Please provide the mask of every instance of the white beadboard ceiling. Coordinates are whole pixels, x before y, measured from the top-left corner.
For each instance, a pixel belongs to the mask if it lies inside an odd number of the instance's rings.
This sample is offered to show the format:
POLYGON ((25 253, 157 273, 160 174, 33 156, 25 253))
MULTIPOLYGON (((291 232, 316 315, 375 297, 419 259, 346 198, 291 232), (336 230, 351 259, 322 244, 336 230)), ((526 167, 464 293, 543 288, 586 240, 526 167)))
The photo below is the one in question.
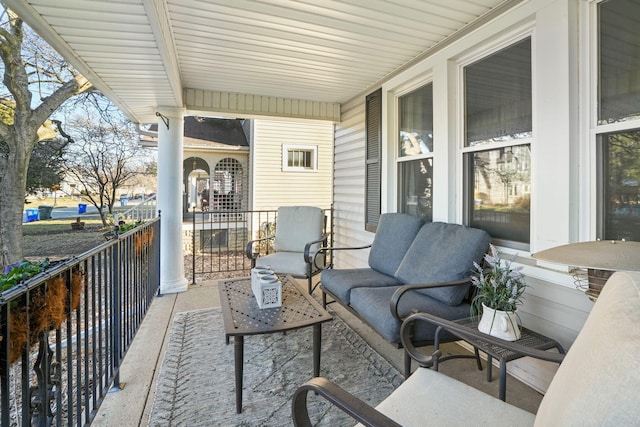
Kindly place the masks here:
POLYGON ((374 88, 376 84, 451 39, 457 33, 463 32, 518 4, 521 0, 162 0, 3 0, 5 4, 16 12, 136 122, 145 123, 156 121, 155 113, 158 106, 188 107, 183 96, 189 90, 252 95, 326 103, 343 103, 374 88))

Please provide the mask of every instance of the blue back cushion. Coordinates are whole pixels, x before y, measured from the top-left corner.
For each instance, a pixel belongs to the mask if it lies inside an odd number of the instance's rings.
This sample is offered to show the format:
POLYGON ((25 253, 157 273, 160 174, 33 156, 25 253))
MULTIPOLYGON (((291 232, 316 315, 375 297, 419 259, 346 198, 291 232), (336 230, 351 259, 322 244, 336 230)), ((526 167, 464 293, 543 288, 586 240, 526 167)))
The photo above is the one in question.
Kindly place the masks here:
POLYGON ((385 213, 380 216, 376 233, 370 250, 368 262, 370 267, 389 276, 394 276, 397 269, 423 223, 422 218, 401 213, 385 213))
MULTIPOLYGON (((483 257, 487 250, 491 239, 488 233, 482 230, 466 227, 462 225, 435 222, 424 224, 420 230, 396 271, 395 277, 405 284, 424 284, 458 280, 470 276, 474 261, 481 263, 483 257)), ((461 303, 468 289, 468 285, 437 288, 418 291, 449 305, 457 305, 461 303)))

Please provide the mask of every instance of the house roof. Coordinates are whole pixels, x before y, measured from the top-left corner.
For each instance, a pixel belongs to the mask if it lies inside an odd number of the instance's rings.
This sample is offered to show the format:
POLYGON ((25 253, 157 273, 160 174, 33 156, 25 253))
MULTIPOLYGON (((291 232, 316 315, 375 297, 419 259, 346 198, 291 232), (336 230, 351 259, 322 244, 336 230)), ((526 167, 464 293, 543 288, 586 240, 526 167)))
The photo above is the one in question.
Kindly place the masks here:
MULTIPOLYGON (((217 118, 188 116, 184 118, 184 147, 188 149, 221 150, 248 150, 249 146, 249 142, 243 128, 240 120, 217 118)), ((157 124, 151 124, 149 130, 141 135, 141 141, 143 145, 150 146, 157 146, 157 124)))
POLYGON ((314 1, 206 0, 57 0, 4 0, 4 4, 12 9, 137 123, 154 123, 157 119, 155 114, 160 106, 184 108, 190 114, 214 113, 229 117, 283 116, 339 121, 341 105, 376 89, 382 81, 510 9, 527 1, 521 0, 331 0, 314 1))

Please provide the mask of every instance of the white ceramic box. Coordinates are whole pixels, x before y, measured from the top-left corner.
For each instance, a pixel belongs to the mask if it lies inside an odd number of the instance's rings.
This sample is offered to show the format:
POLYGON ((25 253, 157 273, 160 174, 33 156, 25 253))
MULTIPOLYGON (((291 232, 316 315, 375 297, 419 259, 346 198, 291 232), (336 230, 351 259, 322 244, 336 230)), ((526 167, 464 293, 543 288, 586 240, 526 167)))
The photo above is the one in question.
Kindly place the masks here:
POLYGON ((261 309, 279 307, 282 305, 282 284, 278 279, 277 275, 268 267, 257 266, 251 270, 251 278, 252 290, 258 304, 261 309))

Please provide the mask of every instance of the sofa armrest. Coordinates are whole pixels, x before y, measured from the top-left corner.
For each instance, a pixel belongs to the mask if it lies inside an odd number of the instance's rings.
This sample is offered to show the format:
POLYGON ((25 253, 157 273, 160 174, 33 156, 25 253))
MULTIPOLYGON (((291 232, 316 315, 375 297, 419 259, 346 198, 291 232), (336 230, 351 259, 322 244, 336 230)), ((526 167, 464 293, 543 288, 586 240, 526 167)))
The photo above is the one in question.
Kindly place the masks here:
POLYGON ((318 250, 314 256, 313 263, 316 268, 321 269, 325 269, 332 268, 332 264, 324 266, 325 267, 318 266, 316 260, 320 253, 325 254, 325 260, 327 252, 347 250, 360 250, 370 248, 372 247, 372 244, 362 246, 356 247, 322 247, 318 250))
POLYGON ((416 290, 433 288, 444 287, 456 286, 468 283, 472 283, 470 277, 469 277, 458 280, 443 282, 432 283, 426 284, 421 284, 405 285, 396 290, 392 296, 390 303, 390 307, 392 315, 399 321, 405 320, 399 315, 398 310, 398 306, 401 298, 408 292, 412 290, 416 290))
POLYGON ((400 425, 350 393, 323 377, 317 377, 308 381, 297 389, 294 394, 292 400, 292 416, 295 427, 311 427, 312 425, 308 415, 307 402, 307 395, 309 391, 313 391, 317 395, 321 396, 347 414, 365 426, 370 427, 400 427, 400 425))
POLYGON ((431 323, 438 326, 454 335, 471 342, 475 340, 480 340, 488 344, 493 345, 518 354, 556 363, 561 363, 565 357, 565 353, 556 353, 524 346, 517 343, 504 340, 481 332, 474 328, 470 328, 428 313, 421 312, 410 315, 403 322, 401 329, 401 341, 403 346, 410 357, 417 361, 420 365, 429 367, 433 361, 432 357, 427 357, 418 351, 411 341, 411 336, 412 330, 411 323, 418 321, 423 321, 431 323))

